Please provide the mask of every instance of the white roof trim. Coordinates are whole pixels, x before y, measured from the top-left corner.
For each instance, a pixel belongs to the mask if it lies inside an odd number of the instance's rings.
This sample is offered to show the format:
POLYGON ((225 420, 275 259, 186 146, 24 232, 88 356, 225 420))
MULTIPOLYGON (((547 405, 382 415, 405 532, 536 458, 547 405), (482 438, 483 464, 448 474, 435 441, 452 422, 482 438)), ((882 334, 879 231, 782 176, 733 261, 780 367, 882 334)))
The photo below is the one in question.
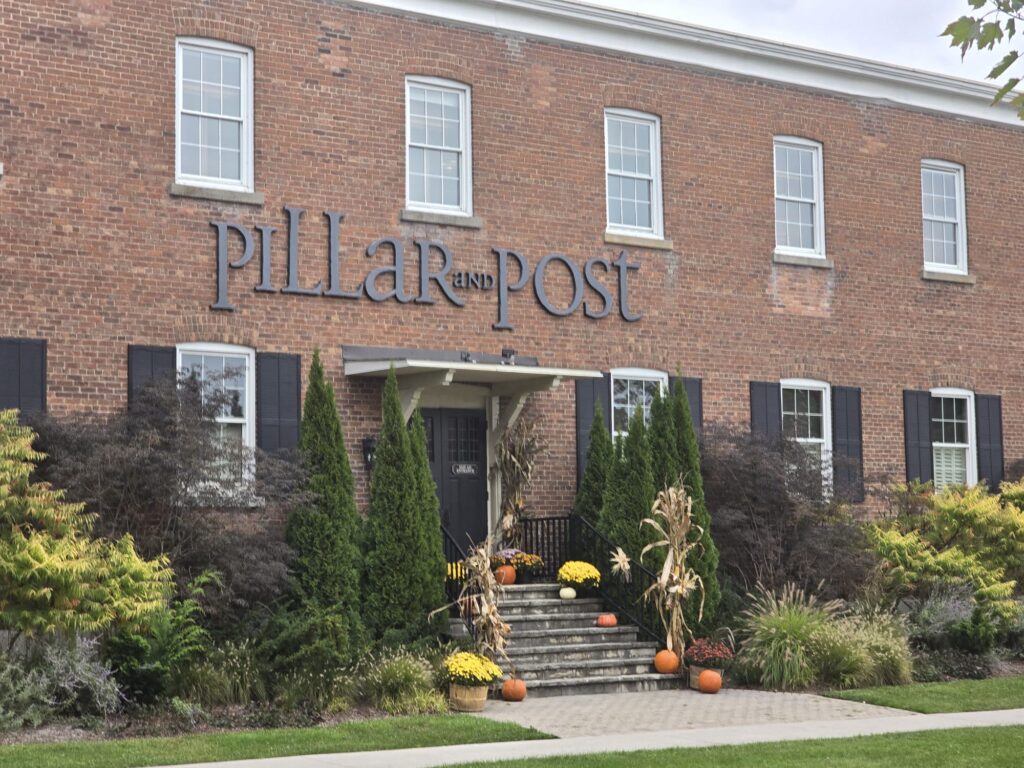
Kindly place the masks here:
POLYGON ((344 363, 345 376, 357 376, 380 377, 386 376, 392 364, 400 383, 402 376, 437 371, 454 371, 453 382, 485 384, 534 379, 569 379, 602 378, 601 372, 591 370, 524 365, 520 366, 463 362, 452 362, 404 358, 392 360, 349 361, 344 363))
POLYGON ((357 0, 360 4, 384 7, 419 16, 435 17, 476 26, 505 30, 536 38, 555 40, 802 86, 1015 126, 1024 127, 1013 108, 1005 103, 991 104, 997 88, 984 83, 845 55, 771 41, 635 13, 604 8, 569 0, 357 0))

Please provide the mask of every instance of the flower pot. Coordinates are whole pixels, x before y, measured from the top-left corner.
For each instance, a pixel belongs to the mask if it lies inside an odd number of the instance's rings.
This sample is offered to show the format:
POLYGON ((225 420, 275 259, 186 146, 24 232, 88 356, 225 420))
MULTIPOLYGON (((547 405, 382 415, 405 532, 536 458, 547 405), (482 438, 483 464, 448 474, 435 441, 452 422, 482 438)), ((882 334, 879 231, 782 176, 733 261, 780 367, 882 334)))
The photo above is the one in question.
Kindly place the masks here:
POLYGON ((495 569, 495 578, 500 585, 507 586, 515 584, 517 575, 516 570, 512 565, 502 565, 495 569))
POLYGON ((487 701, 487 686, 471 686, 449 683, 449 697, 451 709, 458 712, 479 712, 484 709, 487 701))
POLYGON ((708 668, 699 666, 691 663, 688 668, 688 677, 689 687, 694 690, 701 690, 699 682, 700 674, 702 672, 709 669, 719 674, 724 683, 724 671, 719 668, 708 668))
POLYGON ((525 571, 517 569, 516 574, 516 583, 523 584, 531 584, 535 581, 533 573, 529 571, 525 571))
POLYGON ((576 590, 572 587, 567 586, 563 586, 559 592, 559 597, 564 600, 570 600, 575 599, 577 595, 576 590))

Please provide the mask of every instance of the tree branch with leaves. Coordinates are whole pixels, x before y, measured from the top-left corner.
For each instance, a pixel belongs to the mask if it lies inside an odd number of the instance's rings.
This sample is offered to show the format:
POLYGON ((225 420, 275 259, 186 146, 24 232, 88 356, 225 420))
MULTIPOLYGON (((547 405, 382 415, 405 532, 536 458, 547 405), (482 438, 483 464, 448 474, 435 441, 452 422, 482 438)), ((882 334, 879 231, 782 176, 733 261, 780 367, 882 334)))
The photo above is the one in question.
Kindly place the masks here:
MULTIPOLYGON (((1024 0, 967 0, 969 7, 977 14, 962 16, 948 25, 942 35, 949 38, 951 47, 959 47, 963 58, 973 48, 977 50, 995 50, 998 45, 1010 45, 1018 33, 1018 28, 1024 29, 1024 0)), ((993 100, 994 104, 1008 99, 1008 103, 1017 109, 1019 116, 1024 120, 1024 93, 1015 91, 1023 78, 1016 76, 1006 77, 1007 72, 1021 59, 1022 51, 1012 47, 992 69, 987 76, 990 80, 1001 81, 1000 86, 993 100)))

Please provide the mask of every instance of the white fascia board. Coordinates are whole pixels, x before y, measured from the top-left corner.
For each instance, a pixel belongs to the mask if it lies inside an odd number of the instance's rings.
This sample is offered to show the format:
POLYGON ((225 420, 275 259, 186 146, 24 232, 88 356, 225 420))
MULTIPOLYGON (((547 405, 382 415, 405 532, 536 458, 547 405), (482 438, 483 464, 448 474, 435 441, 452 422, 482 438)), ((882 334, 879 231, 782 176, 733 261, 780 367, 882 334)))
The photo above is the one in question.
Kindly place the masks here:
POLYGON ((1005 103, 991 104, 997 88, 981 82, 737 34, 635 13, 603 8, 570 0, 356 0, 358 4, 383 7, 418 16, 438 18, 468 25, 508 31, 531 37, 570 43, 805 87, 1020 127, 1024 127, 1014 108, 1005 103))
POLYGON ((449 370, 455 372, 455 382, 460 381, 459 372, 473 374, 496 382, 520 379, 545 378, 577 379, 582 378, 602 378, 602 372, 593 370, 532 366, 524 366, 459 362, 449 362, 433 360, 418 360, 410 358, 384 361, 352 361, 344 363, 345 376, 361 376, 384 377, 393 366, 400 381, 403 375, 434 371, 449 370))

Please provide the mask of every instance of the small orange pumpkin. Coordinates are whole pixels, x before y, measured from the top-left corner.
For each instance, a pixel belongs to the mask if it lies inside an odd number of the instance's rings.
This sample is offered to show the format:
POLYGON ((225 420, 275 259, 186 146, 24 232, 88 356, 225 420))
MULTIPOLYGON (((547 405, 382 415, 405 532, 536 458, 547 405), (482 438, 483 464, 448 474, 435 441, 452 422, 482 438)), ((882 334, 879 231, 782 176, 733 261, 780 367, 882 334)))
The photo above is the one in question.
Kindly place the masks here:
POLYGON ((498 583, 504 586, 514 585, 516 579, 516 571, 513 565, 502 565, 495 569, 495 576, 498 583))
POLYGON ((524 700, 527 694, 527 689, 525 681, 511 677, 504 681, 502 688, 502 696, 505 701, 516 702, 524 700))
POLYGON ((658 652, 655 657, 654 662, 655 668, 658 673, 665 674, 671 674, 676 673, 680 670, 681 662, 680 657, 675 653, 666 649, 658 652))
POLYGON ((709 669, 705 669, 700 674, 698 678, 698 688, 702 693, 715 694, 722 688, 722 674, 715 670, 709 669))
POLYGON ((597 616, 596 625, 603 628, 609 628, 616 627, 618 622, 615 614, 611 613, 604 613, 597 616))

